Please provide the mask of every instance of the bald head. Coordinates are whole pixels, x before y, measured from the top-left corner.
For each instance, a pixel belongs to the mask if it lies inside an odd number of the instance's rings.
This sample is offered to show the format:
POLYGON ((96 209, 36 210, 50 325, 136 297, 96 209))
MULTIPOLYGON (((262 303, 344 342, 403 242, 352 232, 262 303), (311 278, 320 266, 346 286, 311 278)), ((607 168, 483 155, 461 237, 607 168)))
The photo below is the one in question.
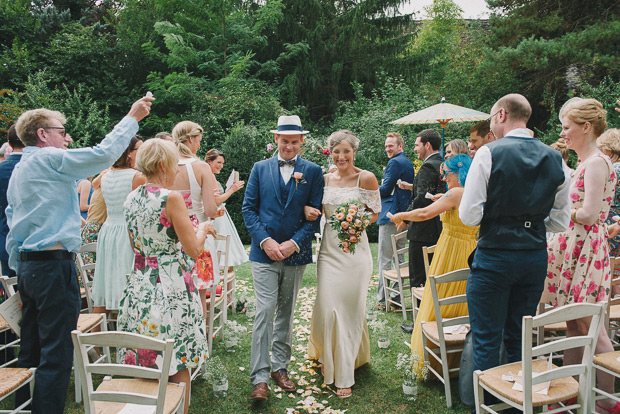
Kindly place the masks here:
POLYGON ((532 112, 531 106, 528 100, 523 95, 517 94, 508 94, 498 100, 496 104, 497 108, 504 108, 507 114, 509 119, 522 122, 526 124, 528 122, 532 112))
POLYGON ((503 138, 509 131, 519 128, 526 128, 527 124, 532 112, 531 107, 528 101, 523 95, 517 94, 508 94, 498 100, 493 106, 491 111, 490 128, 494 135, 498 139, 503 138))

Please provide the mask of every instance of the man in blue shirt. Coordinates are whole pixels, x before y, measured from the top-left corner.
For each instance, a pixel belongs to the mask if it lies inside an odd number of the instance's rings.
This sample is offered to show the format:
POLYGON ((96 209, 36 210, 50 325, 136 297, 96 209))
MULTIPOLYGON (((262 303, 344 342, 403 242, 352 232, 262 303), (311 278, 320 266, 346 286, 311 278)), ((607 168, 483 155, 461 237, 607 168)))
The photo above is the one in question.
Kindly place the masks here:
POLYGON ((16 165, 21 159, 22 153, 24 146, 20 139, 18 138, 15 125, 11 125, 8 131, 8 141, 13 151, 0 165, 0 259, 2 274, 11 277, 16 276, 15 271, 8 266, 9 256, 6 250, 6 238, 9 231, 5 211, 8 204, 7 199, 7 195, 9 180, 16 165))
MULTIPOLYGON (((385 310, 385 299, 382 272, 392 269, 392 259, 393 253, 391 236, 397 233, 396 225, 390 221, 388 214, 395 214, 406 211, 411 201, 412 192, 398 187, 399 182, 413 183, 415 174, 413 165, 404 152, 404 140, 400 133, 391 132, 386 135, 385 149, 389 158, 381 185, 379 189, 381 198, 381 210, 377 222, 379 226, 378 268, 379 274, 379 282, 377 294, 378 308, 385 310)), ((399 242, 398 249, 405 248, 405 239, 399 242)), ((391 298, 400 303, 400 298, 391 298)), ((403 262, 402 258, 398 260, 403 262)))
MULTIPOLYGON (((67 121, 61 113, 42 108, 23 112, 16 124, 17 133, 25 146, 20 163, 15 167, 9 183, 6 214, 9 231, 6 245, 10 256, 9 264, 17 273, 19 290, 23 304, 20 351, 18 367, 37 367, 32 405, 32 413, 59 414, 63 412, 73 358, 71 331, 76 329, 81 301, 74 258, 81 245, 79 208, 76 196, 76 180, 93 175, 111 166, 125 150, 138 129, 138 122, 149 114, 152 98, 144 97, 134 103, 126 117, 96 147, 66 150, 72 141, 62 125, 67 121)), ((16 406, 27 396, 21 393, 16 398, 16 406)))

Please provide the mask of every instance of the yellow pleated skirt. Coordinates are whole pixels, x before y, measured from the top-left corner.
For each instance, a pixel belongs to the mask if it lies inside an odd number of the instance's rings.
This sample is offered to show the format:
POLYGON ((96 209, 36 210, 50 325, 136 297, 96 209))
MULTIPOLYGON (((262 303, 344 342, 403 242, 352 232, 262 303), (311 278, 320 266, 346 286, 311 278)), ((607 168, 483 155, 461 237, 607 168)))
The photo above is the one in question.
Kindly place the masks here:
MULTIPOLYGON (((458 215, 458 208, 441 214, 443 228, 429 269, 429 275, 441 275, 456 270, 469 267, 467 262, 468 258, 476 246, 477 242, 478 227, 465 226, 461 221, 458 215)), ((411 346, 412 352, 423 358, 423 342, 420 322, 436 321, 431 291, 427 282, 416 319, 412 335, 411 346)), ((438 292, 440 298, 466 293, 466 281, 452 283, 439 285, 438 292)), ((442 307, 442 317, 451 318, 468 314, 467 304, 458 304, 442 307)))

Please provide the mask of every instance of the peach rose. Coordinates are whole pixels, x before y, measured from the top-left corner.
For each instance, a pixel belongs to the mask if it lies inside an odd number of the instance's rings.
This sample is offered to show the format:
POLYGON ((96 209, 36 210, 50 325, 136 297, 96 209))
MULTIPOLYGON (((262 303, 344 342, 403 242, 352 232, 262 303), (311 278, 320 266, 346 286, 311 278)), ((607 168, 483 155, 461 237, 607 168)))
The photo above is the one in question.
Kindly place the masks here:
POLYGON ((352 235, 349 239, 351 243, 355 243, 359 240, 358 239, 356 236, 352 235))
POLYGON ((344 248, 341 250, 345 253, 350 253, 350 250, 348 248, 344 248))
POLYGON ((349 222, 343 221, 345 222, 341 222, 341 227, 346 230, 346 228, 347 230, 349 226, 349 222))
POLYGON ((348 241, 343 241, 341 242, 343 247, 344 248, 348 248, 350 244, 349 243, 348 241))
POLYGON ((357 205, 353 204, 350 204, 349 207, 350 210, 357 211, 358 209, 357 205))
POLYGON ((346 218, 347 221, 349 222, 353 221, 353 216, 351 215, 347 215, 346 218))
POLYGON ((302 179, 303 175, 301 172, 294 172, 293 177, 294 179, 298 181, 302 179))
POLYGON ((349 215, 354 216, 356 214, 356 210, 350 209, 349 208, 348 213, 349 215))
POLYGON ((350 235, 354 235, 356 234, 356 230, 351 228, 351 229, 348 230, 348 232, 350 235))
POLYGON ((362 225, 362 221, 358 219, 356 219, 354 223, 355 227, 361 227, 362 225))
POLYGON ((339 221, 344 219, 345 217, 344 213, 339 213, 336 215, 336 219, 339 220, 339 221))

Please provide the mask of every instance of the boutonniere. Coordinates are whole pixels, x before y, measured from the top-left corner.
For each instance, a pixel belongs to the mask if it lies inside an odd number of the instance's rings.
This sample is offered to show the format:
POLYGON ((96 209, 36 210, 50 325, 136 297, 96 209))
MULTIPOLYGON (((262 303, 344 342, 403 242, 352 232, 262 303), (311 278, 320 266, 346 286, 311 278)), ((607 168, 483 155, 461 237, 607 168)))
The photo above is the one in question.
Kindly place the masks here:
POLYGON ((297 190, 298 183, 299 184, 303 184, 307 183, 307 182, 303 176, 303 173, 301 172, 294 172, 293 175, 294 180, 295 179, 296 184, 295 185, 297 190))

